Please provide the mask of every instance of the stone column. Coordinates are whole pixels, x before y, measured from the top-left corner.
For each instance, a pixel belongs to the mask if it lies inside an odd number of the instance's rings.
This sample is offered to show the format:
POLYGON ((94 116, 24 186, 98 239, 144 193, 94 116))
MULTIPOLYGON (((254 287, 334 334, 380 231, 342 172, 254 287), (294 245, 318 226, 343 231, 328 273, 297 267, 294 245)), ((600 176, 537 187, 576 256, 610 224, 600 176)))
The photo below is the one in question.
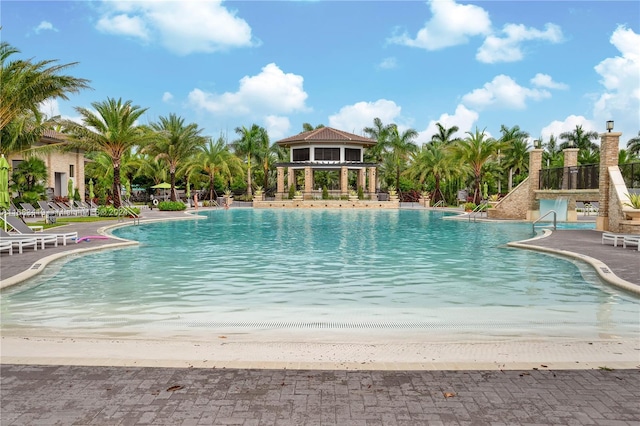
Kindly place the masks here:
POLYGON ((341 194, 344 195, 348 195, 348 168, 344 166, 342 166, 340 170, 340 186, 341 194))
POLYGON ((366 169, 362 168, 358 170, 358 177, 357 182, 358 182, 357 186, 362 189, 363 193, 365 191, 366 179, 365 170, 366 169))
POLYGON ((540 172, 542 160, 543 149, 534 149, 530 151, 529 172, 528 206, 528 210, 526 214, 526 220, 532 221, 538 218, 540 214, 539 204, 539 200, 536 200, 534 191, 539 190, 540 172))
MULTIPOLYGON (((564 157, 564 168, 562 189, 572 190, 577 188, 577 176, 578 156, 579 148, 568 148, 563 151, 564 157)), ((577 221, 576 202, 575 197, 569 197, 567 205, 567 221, 572 222, 577 221)))
POLYGON ((295 187, 295 171, 292 167, 288 167, 288 188, 295 187))
POLYGON ((313 171, 311 167, 307 166, 304 170, 304 195, 307 197, 311 197, 313 189, 313 171))
POLYGON ((277 181, 276 196, 276 200, 281 200, 286 197, 284 197, 285 190, 284 177, 284 167, 278 167, 276 168, 277 172, 277 181))
POLYGON ((373 200, 376 193, 377 173, 376 175, 377 170, 376 167, 369 167, 368 172, 369 184, 368 191, 371 198, 373 200))
POLYGON ((610 229, 609 222, 609 206, 610 178, 608 172, 609 167, 618 165, 618 161, 619 139, 622 133, 618 132, 609 132, 600 134, 601 141, 600 146, 599 184, 599 206, 598 216, 596 219, 596 230, 606 231, 610 229))

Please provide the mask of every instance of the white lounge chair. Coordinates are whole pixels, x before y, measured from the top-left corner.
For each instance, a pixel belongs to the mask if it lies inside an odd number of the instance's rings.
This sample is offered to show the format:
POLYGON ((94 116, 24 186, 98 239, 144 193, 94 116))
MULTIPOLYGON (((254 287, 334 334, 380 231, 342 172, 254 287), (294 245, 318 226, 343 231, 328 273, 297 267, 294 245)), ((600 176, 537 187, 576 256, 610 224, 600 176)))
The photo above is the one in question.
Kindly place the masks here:
POLYGON ((627 245, 632 246, 636 246, 638 251, 640 251, 640 235, 625 235, 623 239, 623 248, 627 248, 627 245))
POLYGON ((34 206, 27 202, 24 202, 19 204, 22 208, 23 215, 28 216, 37 217, 35 216, 40 216, 44 217, 44 212, 40 209, 36 209, 34 206))
MULTIPOLYGON (((13 217, 6 217, 6 222, 17 232, 24 235, 33 236, 36 234, 34 230, 32 229, 19 218, 13 217)), ((46 234, 51 235, 55 235, 58 239, 62 241, 63 245, 66 246, 68 240, 73 240, 78 238, 78 235, 76 231, 70 232, 51 232, 51 230, 47 230, 46 234)), ((39 235, 43 235, 43 233, 36 233, 39 235)))
POLYGON ((602 240, 601 244, 605 244, 605 242, 610 241, 612 241, 614 247, 617 247, 619 242, 622 242, 623 240, 626 236, 632 236, 630 237, 636 236, 638 235, 626 234, 622 234, 607 232, 603 232, 602 236, 602 240))
MULTIPOLYGON (((28 234, 28 238, 35 238, 41 246, 41 249, 45 249, 47 244, 53 244, 56 248, 58 245, 58 239, 57 235, 51 234, 38 233, 34 233, 29 235, 28 234)), ((0 228, 0 238, 10 241, 15 240, 25 239, 25 234, 11 234, 7 232, 0 228)))
POLYGON ((11 241, 5 240, 0 240, 0 252, 5 251, 7 251, 11 256, 13 253, 13 244, 11 241))
POLYGON ((34 251, 37 251, 38 245, 38 239, 27 236, 23 236, 22 238, 15 238, 5 239, 4 237, 0 237, 0 243, 5 244, 6 241, 10 242, 13 248, 17 247, 20 254, 24 253, 23 252, 23 248, 29 247, 33 247, 34 251))

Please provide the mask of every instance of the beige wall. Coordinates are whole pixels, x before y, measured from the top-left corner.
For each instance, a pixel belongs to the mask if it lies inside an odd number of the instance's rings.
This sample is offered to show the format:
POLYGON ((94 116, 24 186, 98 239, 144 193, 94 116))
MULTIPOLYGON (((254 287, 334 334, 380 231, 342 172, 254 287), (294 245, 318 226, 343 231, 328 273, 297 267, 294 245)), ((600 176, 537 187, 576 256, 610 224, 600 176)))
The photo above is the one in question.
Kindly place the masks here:
POLYGON ((488 210, 488 217, 494 219, 513 219, 526 220, 526 213, 530 204, 529 196, 530 192, 530 178, 527 177, 515 188, 503 198, 493 207, 488 210))

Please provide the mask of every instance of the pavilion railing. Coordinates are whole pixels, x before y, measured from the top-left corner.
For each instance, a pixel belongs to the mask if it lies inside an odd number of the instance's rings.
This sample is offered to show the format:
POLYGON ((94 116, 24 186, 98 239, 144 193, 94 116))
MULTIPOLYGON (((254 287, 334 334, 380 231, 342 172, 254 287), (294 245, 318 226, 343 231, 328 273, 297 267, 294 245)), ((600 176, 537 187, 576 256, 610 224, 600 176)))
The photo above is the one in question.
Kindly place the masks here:
POLYGON ((634 163, 630 163, 619 165, 620 170, 626 185, 628 189, 640 189, 640 162, 636 162, 634 163))
POLYGON ((571 167, 565 167, 544 169, 540 170, 539 183, 539 188, 553 190, 595 189, 599 187, 599 164, 593 164, 587 165, 571 167))

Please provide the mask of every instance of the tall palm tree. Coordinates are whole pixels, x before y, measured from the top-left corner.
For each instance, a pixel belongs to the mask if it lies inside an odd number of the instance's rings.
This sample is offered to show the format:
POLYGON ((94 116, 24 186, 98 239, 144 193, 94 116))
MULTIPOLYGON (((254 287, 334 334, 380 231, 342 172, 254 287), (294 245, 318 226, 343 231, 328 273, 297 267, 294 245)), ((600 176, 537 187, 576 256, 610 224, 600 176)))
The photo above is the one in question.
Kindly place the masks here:
POLYGON ((256 154, 260 145, 260 135, 262 131, 260 127, 256 124, 254 124, 249 128, 244 126, 235 128, 235 132, 241 137, 233 143, 234 150, 238 156, 246 157, 247 171, 247 195, 250 199, 252 195, 252 182, 251 178, 252 164, 252 159, 256 154))
MULTIPOLYGON (((511 191, 513 184, 513 177, 514 173, 519 174, 522 170, 526 170, 528 163, 528 145, 526 141, 530 136, 528 132, 522 130, 517 125, 510 128, 502 124, 500 130, 502 135, 499 140, 505 147, 505 162, 502 164, 501 152, 498 152, 498 157, 499 167, 503 166, 509 168, 508 183, 508 191, 511 191)), ((498 172, 503 173, 500 169, 498 172)))
POLYGON ((627 144, 627 148, 630 153, 636 155, 640 154, 640 131, 639 131, 637 136, 628 140, 627 144))
POLYGON ((431 143, 439 144, 447 146, 460 140, 460 138, 452 136, 459 131, 459 127, 455 125, 449 128, 447 128, 443 125, 437 121, 436 125, 438 130, 431 138, 431 143))
POLYGON ((81 115, 82 125, 70 120, 66 120, 62 122, 64 132, 68 134, 70 145, 78 147, 88 151, 104 152, 111 160, 113 168, 113 184, 112 191, 114 206, 121 207, 121 196, 120 192, 121 184, 121 164, 123 156, 133 147, 144 145, 155 137, 151 132, 146 131, 143 127, 136 124, 140 116, 146 112, 147 108, 142 108, 136 105, 132 105, 132 101, 123 101, 119 99, 107 98, 106 101, 92 103, 91 105, 96 112, 82 107, 74 108, 81 115))
POLYGON ((415 152, 418 148, 413 141, 418 135, 418 132, 414 129, 410 128, 401 133, 399 131, 397 125, 394 124, 390 129, 388 142, 390 150, 388 154, 393 160, 395 172, 395 185, 398 190, 400 187, 400 176, 403 169, 404 169, 409 158, 410 153, 415 152))
POLYGON ((377 141, 376 145, 367 149, 365 153, 365 162, 372 162, 378 164, 382 163, 385 152, 389 146, 389 134, 393 126, 392 124, 386 125, 383 124, 380 118, 376 117, 373 122, 373 127, 364 127, 363 131, 368 137, 377 141))
POLYGON ((564 132, 559 135, 560 139, 565 141, 559 146, 562 150, 572 146, 581 150, 599 150, 599 145, 592 140, 598 140, 599 136, 598 133, 594 131, 587 131, 583 129, 581 125, 576 125, 575 130, 564 132))
POLYGON ((189 175, 196 173, 202 173, 207 176, 209 184, 209 200, 213 202, 215 189, 214 189, 216 173, 220 175, 227 181, 230 181, 233 175, 242 172, 242 163, 239 158, 231 153, 225 139, 221 136, 214 142, 210 139, 201 152, 195 157, 188 170, 189 175))
POLYGON ((258 137, 258 147, 256 151, 256 160, 262 165, 263 179, 263 187, 265 191, 269 186, 269 175, 271 168, 276 161, 276 153, 273 148, 278 144, 271 145, 267 129, 261 128, 258 137))
POLYGON ((411 164, 407 170, 410 178, 416 180, 423 185, 429 176, 433 176, 435 182, 434 189, 431 197, 434 202, 444 199, 441 189, 441 183, 443 179, 448 179, 452 174, 454 168, 452 158, 448 150, 441 141, 426 143, 418 151, 411 153, 411 164))
POLYGON ((89 80, 77 78, 62 74, 65 70, 77 64, 73 63, 56 65, 54 60, 46 60, 35 62, 28 60, 11 60, 12 55, 19 53, 18 49, 5 42, 0 42, 0 131, 16 118, 30 111, 35 114, 40 103, 49 99, 58 98, 68 100, 68 93, 76 93, 88 87, 89 80))
POLYGON ((563 167, 563 156, 556 137, 552 134, 550 137, 548 142, 544 143, 542 137, 539 139, 544 147, 544 151, 542 157, 542 168, 548 168, 563 167))
POLYGON ((481 199, 481 193, 480 186, 482 178, 483 166, 497 155, 497 150, 503 146, 500 142, 488 136, 484 130, 480 131, 476 128, 475 132, 466 132, 468 136, 463 140, 452 146, 455 157, 463 164, 467 165, 471 170, 474 182, 474 201, 477 205, 481 199))
POLYGON ((159 121, 151 124, 149 127, 157 133, 157 138, 143 148, 144 152, 154 155, 156 160, 159 160, 168 165, 171 185, 170 196, 170 201, 177 201, 176 184, 176 173, 179 167, 199 152, 206 143, 206 139, 201 135, 202 129, 200 129, 196 123, 191 123, 186 126, 184 119, 172 113, 167 117, 160 117, 159 121))

